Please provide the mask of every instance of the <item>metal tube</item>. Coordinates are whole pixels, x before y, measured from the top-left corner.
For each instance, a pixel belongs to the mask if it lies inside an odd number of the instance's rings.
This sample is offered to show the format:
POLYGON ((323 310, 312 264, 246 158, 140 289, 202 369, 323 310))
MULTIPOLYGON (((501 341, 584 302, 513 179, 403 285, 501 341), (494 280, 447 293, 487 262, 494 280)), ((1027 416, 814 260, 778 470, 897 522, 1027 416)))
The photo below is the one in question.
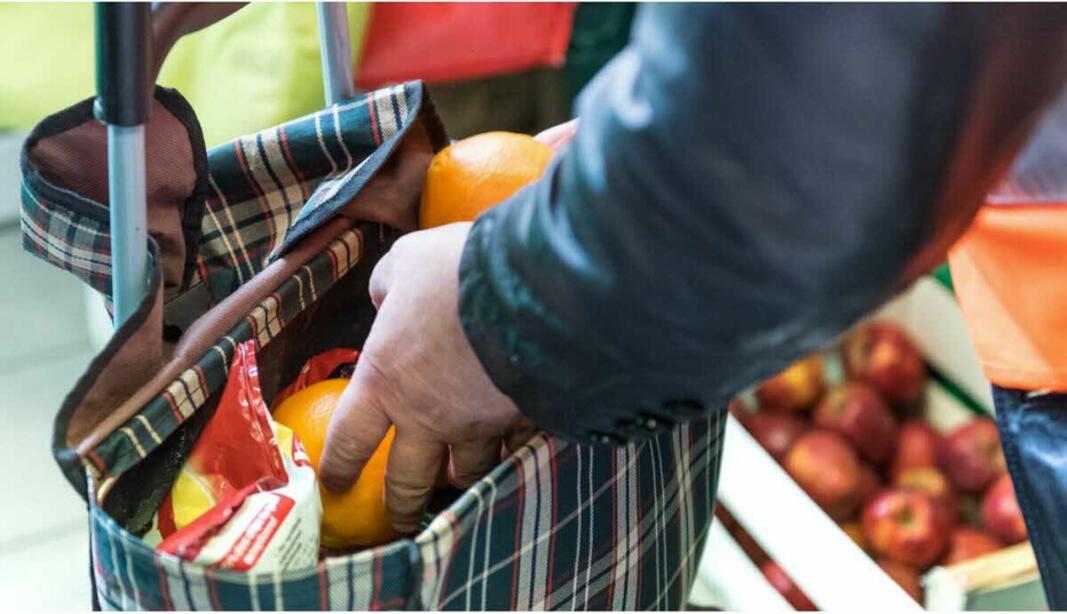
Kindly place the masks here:
POLYGON ((117 328, 131 316, 146 293, 148 288, 146 194, 145 136, 144 125, 124 126, 109 124, 108 129, 108 166, 112 288, 115 327, 117 328))
POLYGON ((354 97, 355 91, 353 82, 352 61, 347 10, 345 3, 317 2, 317 11, 325 95, 327 105, 338 104, 354 97))

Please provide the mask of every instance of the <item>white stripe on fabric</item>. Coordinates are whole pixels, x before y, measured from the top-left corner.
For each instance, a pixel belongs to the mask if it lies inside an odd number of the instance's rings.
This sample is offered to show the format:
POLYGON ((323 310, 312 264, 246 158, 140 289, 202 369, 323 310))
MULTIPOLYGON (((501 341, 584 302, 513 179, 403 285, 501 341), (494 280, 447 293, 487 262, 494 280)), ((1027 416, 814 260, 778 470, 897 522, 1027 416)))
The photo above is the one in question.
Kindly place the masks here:
POLYGON ((343 134, 341 128, 340 115, 338 107, 333 107, 332 111, 332 115, 334 126, 334 136, 346 157, 345 169, 349 169, 353 166, 354 160, 343 138, 343 134))
POLYGON ((537 494, 535 490, 536 486, 533 482, 531 466, 536 460, 530 457, 536 453, 527 448, 522 448, 515 456, 517 463, 517 470, 522 477, 523 499, 523 510, 516 516, 521 525, 521 541, 522 547, 520 551, 518 581, 515 588, 517 592, 515 602, 517 610, 523 611, 531 609, 531 601, 530 597, 533 561, 536 544, 535 523, 537 519, 533 512, 537 494))
POLYGON ((396 101, 396 105, 401 122, 407 123, 408 110, 406 93, 402 85, 395 87, 396 101))
POLYGON ((138 455, 143 458, 147 456, 147 452, 141 444, 137 436, 130 427, 126 427, 124 426, 119 429, 132 443, 138 455))
POLYGON ((177 558, 167 555, 158 555, 157 560, 164 573, 167 589, 173 609, 178 611, 191 609, 191 605, 186 597, 184 582, 182 582, 180 572, 178 568, 181 564, 177 558))
POLYGON ((369 610, 372 602, 374 587, 373 580, 374 576, 373 561, 369 559, 364 559, 353 564, 353 579, 351 589, 354 595, 353 603, 355 611, 364 611, 369 610))
POLYGON ((317 113, 314 118, 314 122, 317 140, 320 148, 327 160, 329 161, 331 169, 330 175, 338 173, 338 166, 332 155, 331 155, 325 142, 322 126, 322 119, 323 113, 317 113))
MULTIPOLYGON (((552 521, 553 505, 553 494, 552 487, 554 482, 551 464, 555 449, 551 439, 546 444, 537 448, 537 463, 534 474, 538 488, 538 504, 537 509, 539 513, 536 531, 539 539, 543 537, 547 538, 551 536, 555 528, 552 521)), ((532 603, 535 610, 544 610, 549 566, 551 562, 549 558, 552 540, 547 539, 543 547, 535 549, 532 603)))
POLYGON ((274 599, 273 610, 277 611, 281 611, 285 609, 282 576, 282 571, 274 571, 272 579, 272 583, 274 591, 274 599))
MULTIPOLYGON (((469 587, 466 593, 465 602, 465 611, 471 611, 471 601, 473 589, 473 584, 472 579, 474 575, 475 554, 477 551, 478 535, 478 531, 483 515, 483 499, 479 488, 473 488, 470 492, 475 497, 476 503, 476 511, 474 517, 474 523, 469 533, 470 537, 469 555, 467 575, 467 583, 469 587)), ((483 596, 485 591, 484 582, 482 586, 483 596)))
MULTIPOLYGON (((494 535, 492 528, 493 524, 493 513, 489 513, 487 519, 481 580, 480 580, 482 594, 481 611, 487 611, 488 576, 489 577, 488 571, 491 558, 491 553, 490 546, 493 541, 494 535)), ((485 482, 489 490, 489 495, 486 508, 493 511, 498 491, 495 479, 491 476, 487 476, 485 482)))
POLYGON ((247 573, 245 576, 246 584, 249 593, 250 609, 253 611, 257 611, 262 609, 260 602, 257 585, 257 578, 258 574, 254 573, 247 573))
POLYGON ((315 286, 314 275, 312 271, 309 266, 305 265, 301 269, 307 272, 308 288, 311 302, 317 301, 317 292, 315 286))
POLYGON ((375 98, 375 107, 378 111, 378 123, 383 143, 397 133, 399 128, 396 123, 394 107, 392 98, 395 88, 390 88, 381 91, 375 98))
POLYGON ((191 602, 191 609, 196 610, 213 610, 204 570, 200 565, 183 565, 182 568, 189 586, 189 595, 191 602))
MULTIPOLYGON (((627 540, 628 547, 627 580, 627 594, 626 609, 630 611, 636 609, 637 605, 638 581, 639 583, 638 572, 640 561, 640 549, 641 539, 639 535, 639 518, 637 506, 639 500, 638 491, 639 468, 640 463, 632 463, 632 469, 627 473, 628 495, 628 520, 631 533, 627 540)), ((638 457, 638 451, 635 445, 631 444, 627 446, 632 457, 638 457)))
MULTIPOLYGON (((628 553, 627 541, 630 535, 628 524, 628 510, 625 499, 628 492, 624 486, 629 473, 624 470, 616 472, 616 477, 614 482, 615 506, 615 540, 613 546, 614 555, 613 578, 614 588, 611 609, 615 611, 623 610, 625 602, 625 557, 628 553)), ((627 461, 628 447, 621 447, 614 450, 615 461, 617 467, 624 467, 627 461)))
POLYGON ((159 434, 143 414, 137 414, 135 417, 143 426, 146 431, 157 445, 162 443, 162 440, 159 434))
POLYGON ((280 188, 288 202, 297 210, 303 202, 303 194, 300 188, 300 182, 292 171, 281 147, 282 132, 277 126, 268 131, 270 138, 263 138, 263 148, 267 155, 267 160, 278 179, 280 188))
MULTIPOLYGON (((587 547, 587 563, 583 603, 583 610, 588 610, 589 598, 590 580, 593 561, 593 555, 594 547, 593 540, 595 532, 595 518, 592 501, 595 495, 590 494, 590 503, 585 506, 589 508, 589 539, 587 547)), ((595 454, 590 453, 588 475, 588 492, 593 494, 594 478, 594 466, 595 454)))
POLYGON ((442 553, 450 553, 454 545, 455 537, 452 522, 443 514, 438 514, 424 532, 420 534, 419 543, 420 555, 423 565, 421 596, 422 601, 421 606, 427 609, 437 609, 443 587, 443 581, 442 564, 444 560, 442 553))
MULTIPOLYGON (((583 515, 579 513, 576 520, 577 524, 575 538, 575 550, 574 565, 571 590, 572 596, 570 607, 572 611, 577 610, 578 580, 580 573, 580 562, 582 550, 582 545, 581 541, 582 533, 582 523, 583 515)), ((575 501, 580 505, 584 502, 582 498, 582 486, 583 482, 582 469, 582 446, 576 446, 575 450, 576 456, 576 469, 575 473, 576 479, 576 497, 575 501)))
POLYGON ((274 223, 273 237, 278 240, 285 236, 289 221, 288 216, 283 219, 282 213, 288 213, 282 194, 275 188, 276 184, 267 167, 267 161, 261 156, 258 144, 259 135, 238 139, 244 152, 251 181, 258 186, 269 211, 270 218, 274 223))

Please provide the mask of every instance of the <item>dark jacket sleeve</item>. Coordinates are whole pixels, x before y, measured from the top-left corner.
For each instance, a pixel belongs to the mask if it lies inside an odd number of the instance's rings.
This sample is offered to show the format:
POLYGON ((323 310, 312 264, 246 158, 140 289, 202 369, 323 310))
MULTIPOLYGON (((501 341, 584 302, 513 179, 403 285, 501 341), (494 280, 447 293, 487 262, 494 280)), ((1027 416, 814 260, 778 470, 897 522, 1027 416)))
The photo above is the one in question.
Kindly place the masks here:
POLYGON ((929 234, 926 222, 958 148, 960 126, 988 55, 986 16, 942 5, 729 6, 664 4, 640 8, 631 43, 586 89, 577 105, 581 124, 577 137, 541 180, 478 219, 468 240, 461 265, 461 317, 468 338, 496 385, 541 427, 570 439, 611 442, 633 439, 723 405, 734 394, 831 339, 898 288, 902 272, 929 234))

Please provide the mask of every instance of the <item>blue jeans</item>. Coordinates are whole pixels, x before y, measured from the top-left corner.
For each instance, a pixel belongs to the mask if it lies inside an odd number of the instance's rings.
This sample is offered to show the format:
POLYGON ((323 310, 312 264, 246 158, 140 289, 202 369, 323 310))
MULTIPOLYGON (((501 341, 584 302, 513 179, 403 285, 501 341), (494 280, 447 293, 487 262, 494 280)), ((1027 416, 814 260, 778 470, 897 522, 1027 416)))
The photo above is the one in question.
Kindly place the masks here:
POLYGON ((993 386, 993 395, 997 414, 996 419, 1008 467, 1041 573, 1043 586, 1051 610, 1067 609, 1067 491, 1067 394, 1057 393, 1028 396, 1029 392, 993 386))

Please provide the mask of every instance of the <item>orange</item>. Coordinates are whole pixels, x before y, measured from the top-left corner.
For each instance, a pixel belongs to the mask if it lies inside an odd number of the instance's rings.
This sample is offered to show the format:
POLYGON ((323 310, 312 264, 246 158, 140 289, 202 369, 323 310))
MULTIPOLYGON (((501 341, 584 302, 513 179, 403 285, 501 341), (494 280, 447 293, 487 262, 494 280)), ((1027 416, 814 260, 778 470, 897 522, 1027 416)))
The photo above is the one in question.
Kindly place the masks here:
MULTIPOLYGON (((321 544, 328 548, 344 548, 379 545, 397 537, 384 504, 383 494, 386 464, 395 429, 391 428, 364 468, 358 480, 347 492, 339 494, 320 488, 323 511, 321 527, 321 544)), ((317 474, 329 424, 339 399, 348 383, 348 379, 328 379, 312 385, 282 401, 273 412, 274 420, 292 430, 302 442, 317 474)))
POLYGON ((454 143, 437 153, 430 162, 420 204, 419 227, 425 229, 457 222, 474 220, 480 213, 506 199, 518 190, 541 177, 554 151, 547 145, 527 135, 497 131, 473 136, 454 143))

